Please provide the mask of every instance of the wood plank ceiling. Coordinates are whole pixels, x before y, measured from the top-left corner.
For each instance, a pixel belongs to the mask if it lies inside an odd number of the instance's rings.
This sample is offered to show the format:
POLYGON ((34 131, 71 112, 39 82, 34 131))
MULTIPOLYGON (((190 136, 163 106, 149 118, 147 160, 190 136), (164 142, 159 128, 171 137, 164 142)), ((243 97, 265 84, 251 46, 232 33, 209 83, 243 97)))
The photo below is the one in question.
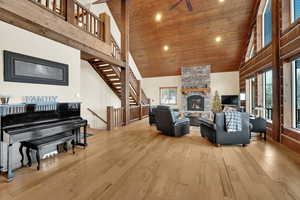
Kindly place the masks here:
MULTIPOLYGON (((167 11, 168 8, 178 0, 130 0, 130 50, 143 77, 168 76, 180 74, 180 68, 184 66, 197 66, 211 64, 213 72, 221 72, 238 70, 242 55, 242 50, 247 39, 252 11, 256 0, 224 0, 224 2, 219 2, 219 0, 192 0, 193 8, 193 12, 188 12, 184 2, 172 11, 167 11), (162 12, 162 18, 161 23, 154 20, 157 12, 162 12), (215 38, 219 36, 222 38, 221 42, 216 42, 215 38), (163 50, 164 45, 168 45, 169 49, 167 52, 163 50)), ((120 23, 120 0, 110 0, 109 5, 116 20, 120 23)))

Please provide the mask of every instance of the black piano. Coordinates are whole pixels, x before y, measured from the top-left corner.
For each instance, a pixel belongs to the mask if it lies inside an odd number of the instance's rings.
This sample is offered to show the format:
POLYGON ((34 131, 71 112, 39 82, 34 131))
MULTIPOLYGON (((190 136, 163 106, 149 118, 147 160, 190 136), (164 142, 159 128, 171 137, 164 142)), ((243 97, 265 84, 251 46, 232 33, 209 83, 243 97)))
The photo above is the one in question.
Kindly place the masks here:
POLYGON ((87 147, 86 132, 87 120, 82 119, 80 116, 80 103, 56 103, 54 107, 52 106, 42 105, 39 109, 37 104, 25 104, 22 112, 16 112, 16 114, 6 114, 1 116, 1 142, 8 144, 7 149, 7 176, 8 180, 12 180, 14 176, 12 169, 12 146, 14 143, 36 139, 40 139, 49 136, 71 132, 75 134, 76 141, 76 145, 87 147), (80 127, 84 127, 83 142, 81 142, 80 127))

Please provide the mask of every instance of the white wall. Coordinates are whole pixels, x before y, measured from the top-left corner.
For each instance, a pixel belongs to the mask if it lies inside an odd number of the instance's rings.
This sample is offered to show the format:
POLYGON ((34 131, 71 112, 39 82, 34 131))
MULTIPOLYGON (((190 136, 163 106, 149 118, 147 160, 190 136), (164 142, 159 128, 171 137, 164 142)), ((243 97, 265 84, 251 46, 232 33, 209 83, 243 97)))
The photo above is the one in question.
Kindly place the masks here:
POLYGON ((211 84, 212 94, 213 96, 216 90, 218 91, 220 95, 237 95, 240 93, 239 88, 239 72, 237 71, 233 72, 227 72, 215 73, 211 73, 211 84))
POLYGON ((142 79, 141 84, 144 91, 147 97, 151 99, 151 105, 156 105, 160 104, 160 87, 177 87, 177 105, 174 105, 171 107, 176 108, 180 108, 181 106, 181 77, 179 76, 163 76, 165 77, 160 77, 146 78, 142 79))
POLYGON ((106 124, 101 121, 91 114, 87 109, 88 108, 92 109, 96 113, 105 120, 107 120, 106 112, 107 106, 121 107, 121 103, 120 100, 101 78, 94 69, 90 66, 88 62, 81 60, 81 88, 82 110, 82 116, 87 119, 89 123, 92 128, 102 129, 106 129, 106 124))
MULTIPOLYGON (((0 34, 1 32, 0 41, 0 95, 8 95, 12 97, 10 103, 18 103, 22 102, 22 97, 31 95, 34 96, 59 96, 58 101, 78 101, 78 94, 80 94, 80 51, 67 46, 32 33, 1 21, 0 22, 0 34), (3 53, 4 49, 10 51, 31 56, 62 63, 69 65, 69 86, 63 86, 39 84, 8 82, 4 82, 3 71, 3 53)), ((12 157, 13 168, 17 168, 20 167, 20 157, 18 149, 20 144, 15 144, 13 147, 13 159, 12 157)), ((6 169, 6 150, 7 144, 1 142, 0 147, 0 164, 6 169)))
MULTIPOLYGON (((153 105, 157 105, 160 103, 159 96, 159 88, 162 87, 177 87, 178 89, 177 98, 178 104, 175 106, 171 106, 177 108, 181 108, 181 76, 166 76, 164 77, 160 77, 146 78, 142 79, 142 87, 145 92, 147 96, 147 97, 151 99, 151 104, 153 105)), ((223 72, 221 73, 211 73, 211 81, 212 97, 217 89, 220 95, 238 95, 239 93, 239 72, 223 72)))
POLYGON ((32 33, 1 21, 0 22, 0 34, 1 32, 0 42, 0 95, 8 95, 12 96, 11 102, 21 102, 23 96, 31 96, 29 95, 37 96, 41 95, 48 96, 54 95, 59 97, 58 101, 74 101, 79 100, 75 97, 80 93, 80 51, 57 42, 48 39, 32 33), (3 82, 3 50, 6 50, 31 56, 62 63, 69 65, 69 86, 62 86, 38 84, 7 82, 3 82))

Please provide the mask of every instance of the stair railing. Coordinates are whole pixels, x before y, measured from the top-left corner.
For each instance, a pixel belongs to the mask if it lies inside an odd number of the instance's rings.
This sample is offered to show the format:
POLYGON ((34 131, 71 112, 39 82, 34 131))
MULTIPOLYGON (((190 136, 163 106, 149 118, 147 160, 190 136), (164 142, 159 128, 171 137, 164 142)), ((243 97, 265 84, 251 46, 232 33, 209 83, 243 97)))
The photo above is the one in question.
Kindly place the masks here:
POLYGON ((101 117, 95 112, 89 108, 86 109, 90 112, 96 117, 104 123, 107 124, 107 121, 105 120, 101 117))
POLYGON ((140 106, 130 106, 130 121, 132 122, 140 119, 140 106))

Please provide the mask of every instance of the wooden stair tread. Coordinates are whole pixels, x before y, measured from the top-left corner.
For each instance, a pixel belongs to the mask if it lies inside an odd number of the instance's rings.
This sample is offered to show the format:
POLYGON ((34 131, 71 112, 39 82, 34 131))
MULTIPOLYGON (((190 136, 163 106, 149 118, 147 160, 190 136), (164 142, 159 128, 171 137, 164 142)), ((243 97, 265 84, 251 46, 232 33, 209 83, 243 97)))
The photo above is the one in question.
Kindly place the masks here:
POLYGON ((106 66, 108 67, 96 67, 99 69, 103 71, 106 70, 113 70, 111 66, 106 66))
MULTIPOLYGON (((120 73, 119 68, 117 68, 102 61, 90 61, 90 63, 94 68, 96 71, 113 91, 120 99, 122 96, 122 87, 123 89, 122 83, 120 79, 120 73)), ((129 104, 132 105, 137 105, 136 97, 137 99, 137 97, 134 91, 131 90, 135 90, 131 87, 129 89, 129 104)))
POLYGON ((117 74, 113 71, 108 71, 106 72, 102 72, 105 76, 109 75, 108 77, 112 77, 110 75, 114 75, 117 76, 117 74))

